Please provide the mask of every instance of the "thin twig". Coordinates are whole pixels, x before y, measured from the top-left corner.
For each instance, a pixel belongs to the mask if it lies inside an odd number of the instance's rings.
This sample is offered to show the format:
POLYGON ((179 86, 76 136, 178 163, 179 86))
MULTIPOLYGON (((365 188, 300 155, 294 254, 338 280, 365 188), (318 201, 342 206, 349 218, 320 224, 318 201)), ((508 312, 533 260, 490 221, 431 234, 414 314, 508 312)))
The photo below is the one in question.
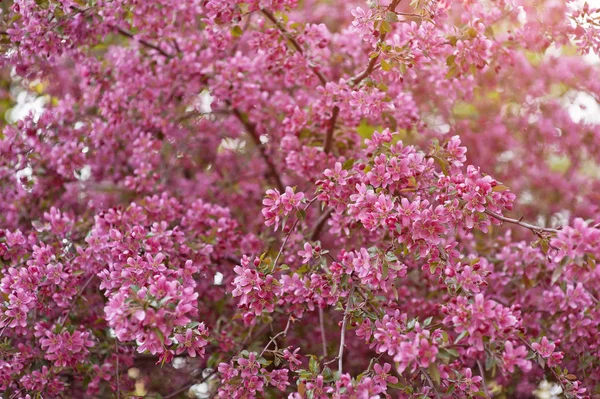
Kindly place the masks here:
POLYGON ((144 46, 153 49, 157 51, 162 55, 167 58, 173 58, 173 56, 165 51, 157 45, 137 37, 132 33, 122 28, 117 26, 112 26, 117 32, 126 37, 133 39, 137 41, 144 46))
POLYGON ((419 369, 422 374, 423 375, 424 375, 428 382, 431 387, 434 391, 436 398, 439 399, 441 398, 439 393, 433 381, 427 372, 427 371, 420 367, 419 369))
POLYGON ((294 319, 292 316, 289 316, 285 329, 277 334, 271 338, 267 344, 263 349, 260 354, 259 357, 263 357, 262 356, 270 346, 273 342, 274 343, 277 338, 281 336, 286 336, 290 327, 290 326, 294 319))
POLYGON ((324 148, 324 153, 328 153, 331 151, 333 143, 333 133, 334 133, 338 115, 340 110, 336 104, 332 111, 332 115, 328 123, 328 129, 326 133, 324 148))
POLYGON ((482 381, 481 380, 484 390, 485 393, 488 398, 491 398, 490 392, 489 392, 485 378, 485 373, 480 361, 478 360, 477 359, 477 363, 482 381))
POLYGON ((350 305, 351 300, 354 289, 351 289, 348 298, 346 306, 342 323, 340 339, 340 346, 338 356, 338 369, 340 374, 342 374, 343 368, 343 358, 345 343, 345 333, 350 305))
POLYGON ((312 230, 312 232, 310 236, 310 241, 316 241, 320 235, 324 226, 326 222, 333 212, 333 208, 330 208, 330 209, 326 211, 320 216, 312 230))
POLYGON ((485 210, 485 213, 499 220, 509 223, 515 224, 528 229, 535 233, 546 232, 557 234, 561 230, 553 228, 549 228, 538 226, 515 219, 504 216, 488 210, 485 210))
POLYGON ((259 150, 261 156, 264 160, 269 170, 270 174, 274 181, 279 191, 282 193, 285 191, 285 187, 282 182, 281 178, 276 167, 270 158, 266 151, 266 149, 260 140, 260 136, 257 131, 256 125, 249 121, 243 118, 243 117, 239 110, 233 107, 232 112, 236 117, 245 128, 259 150))
POLYGON ((5 320, 6 324, 7 325, 5 325, 0 333, 0 339, 4 334, 5 330, 7 329, 10 324, 10 318, 8 318, 5 320))
MULTIPOLYGON (((350 86, 356 86, 371 74, 374 70, 377 64, 380 54, 379 52, 375 57, 371 58, 367 66, 363 71, 351 78, 348 82, 350 86)), ((393 0, 389 6, 387 11, 395 12, 395 8, 397 7, 401 0, 393 0)), ((379 42, 382 43, 384 42, 387 35, 387 33, 382 33, 380 36, 379 42)))
POLYGON ((326 357, 327 355, 327 344, 325 331, 324 324, 324 319, 323 310, 319 305, 319 320, 321 336, 322 344, 322 348, 323 356, 326 357))
POLYGON ((117 395, 117 399, 120 399, 121 395, 120 394, 120 382, 119 361, 118 344, 118 340, 115 336, 115 344, 116 364, 116 375, 117 395))
POLYGON ((77 301, 81 296, 87 287, 96 276, 96 275, 97 274, 93 273, 84 284, 73 300, 72 299, 71 304, 67 312, 63 318, 59 323, 59 324, 61 330, 63 326, 69 316, 75 305, 77 301))
POLYGON ((276 257, 272 267, 271 272, 274 272, 276 268, 279 259, 288 240, 292 233, 295 229, 300 220, 301 219, 297 218, 287 235, 286 235, 278 253, 276 257))
MULTIPOLYGON (((297 218, 290 230, 286 236, 275 259, 272 267, 271 272, 275 271, 278 261, 290 236, 295 229, 301 218, 297 218)), ((318 197, 314 197, 313 199, 309 201, 304 210, 305 211, 313 204, 311 203, 315 202, 318 197)))
MULTIPOLYGON (((304 55, 303 49, 296 39, 277 19, 272 12, 266 9, 261 9, 261 12, 271 21, 299 53, 304 55)), ((311 66, 311 69, 318 78, 322 85, 326 85, 327 81, 326 77, 322 73, 316 66, 311 66)))

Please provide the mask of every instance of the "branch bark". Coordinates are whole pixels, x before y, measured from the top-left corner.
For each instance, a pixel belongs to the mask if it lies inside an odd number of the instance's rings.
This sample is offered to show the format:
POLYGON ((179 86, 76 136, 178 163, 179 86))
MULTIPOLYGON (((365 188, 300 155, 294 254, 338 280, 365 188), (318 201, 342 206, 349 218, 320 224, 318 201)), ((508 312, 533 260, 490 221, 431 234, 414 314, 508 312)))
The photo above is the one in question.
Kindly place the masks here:
MULTIPOLYGON (((296 38, 279 22, 272 12, 266 9, 261 9, 262 14, 266 16, 278 29, 282 34, 292 45, 299 53, 304 54, 303 50, 301 46, 298 42, 296 38)), ((322 73, 316 66, 310 65, 311 69, 320 81, 322 85, 326 85, 327 81, 326 77, 322 73)))
MULTIPOLYGON (((380 55, 378 54, 373 58, 371 58, 366 68, 361 72, 353 77, 348 81, 349 85, 353 86, 357 85, 369 76, 375 69, 380 55)), ((393 0, 388 7, 388 11, 395 12, 396 8, 402 0, 393 0)), ((383 33, 380 37, 379 42, 383 43, 388 33, 383 33)))
POLYGON ((535 233, 545 232, 557 234, 560 230, 559 229, 549 228, 538 226, 515 219, 503 216, 504 215, 497 214, 489 210, 485 210, 486 214, 497 219, 508 223, 515 224, 528 229, 535 233))
POLYGON ((269 170, 269 173, 274 181, 281 194, 285 191, 285 187, 283 183, 276 167, 272 161, 269 157, 264 146, 260 140, 260 136, 257 131, 256 125, 244 119, 242 115, 238 109, 234 108, 233 107, 232 111, 235 116, 246 129, 259 151, 261 156, 264 160, 269 170))
POLYGON ((124 36, 137 41, 144 46, 153 49, 157 51, 162 55, 167 58, 173 58, 173 55, 168 53, 159 46, 155 44, 140 38, 136 37, 133 33, 126 30, 122 28, 117 26, 112 27, 120 34, 124 36))
POLYGON ((338 369, 341 376, 343 369, 343 357, 345 345, 345 334, 347 322, 351 299, 354 290, 352 288, 349 293, 343 318, 340 336, 340 344, 338 356, 338 369))

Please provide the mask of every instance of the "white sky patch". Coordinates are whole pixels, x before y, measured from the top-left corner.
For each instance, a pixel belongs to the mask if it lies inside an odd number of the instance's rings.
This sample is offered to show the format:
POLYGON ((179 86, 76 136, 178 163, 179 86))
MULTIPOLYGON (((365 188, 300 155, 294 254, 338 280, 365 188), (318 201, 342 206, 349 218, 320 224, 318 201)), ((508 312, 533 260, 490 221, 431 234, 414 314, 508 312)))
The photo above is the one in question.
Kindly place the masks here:
POLYGON ((196 384, 190 387, 189 392, 190 395, 195 398, 200 399, 204 399, 209 397, 209 387, 207 383, 199 383, 201 384, 196 384))
POLYGON ((590 94, 583 92, 576 92, 570 96, 571 100, 567 106, 569 114, 572 120, 577 123, 584 122, 582 123, 599 124, 600 122, 600 106, 596 100, 590 94))
POLYGON ((16 105, 7 112, 6 119, 8 123, 15 123, 18 121, 23 119, 31 113, 33 113, 36 122, 41 114, 42 114, 44 107, 48 100, 48 96, 39 96, 31 93, 25 90, 23 90, 16 94, 16 105))
POLYGON ((222 285, 223 279, 223 274, 219 272, 215 273, 213 281, 214 285, 218 285, 216 286, 222 285))

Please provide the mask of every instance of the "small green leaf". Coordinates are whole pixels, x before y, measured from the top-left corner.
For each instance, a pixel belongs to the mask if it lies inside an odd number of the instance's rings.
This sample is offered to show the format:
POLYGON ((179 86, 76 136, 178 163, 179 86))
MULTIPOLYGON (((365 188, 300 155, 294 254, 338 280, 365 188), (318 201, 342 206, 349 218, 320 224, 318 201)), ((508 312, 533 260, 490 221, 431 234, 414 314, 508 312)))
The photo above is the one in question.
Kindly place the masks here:
POLYGON ((447 57, 446 62, 447 66, 451 67, 456 64, 455 63, 456 55, 451 55, 447 57))
POLYGON ((392 27, 390 23, 386 20, 383 20, 381 23, 380 29, 380 33, 388 33, 392 31, 392 27))
POLYGON ((454 344, 456 344, 462 340, 468 333, 466 330, 464 331, 455 339, 454 344))
POLYGON ((391 23, 398 22, 399 20, 397 14, 391 11, 388 11, 386 15, 386 20, 390 22, 391 23))
POLYGON ((316 359, 316 357, 311 355, 310 357, 309 364, 309 369, 313 374, 317 374, 319 372, 319 368, 318 363, 316 359))
POLYGON ((343 164, 343 166, 342 166, 344 170, 348 170, 352 168, 354 164, 355 160, 353 159, 347 159, 343 164))
POLYGON ((551 285, 553 285, 558 281, 561 276, 563 271, 562 266, 558 266, 553 272, 552 274, 551 281, 551 285))
POLYGON ((262 357, 260 357, 257 361, 258 363, 264 366, 267 366, 271 364, 272 362, 262 357))
POLYGON ((391 66, 390 63, 386 60, 385 59, 381 59, 381 62, 380 60, 382 70, 386 71, 390 71, 391 70, 391 66))
POLYGON ((431 378, 435 383, 439 385, 441 381, 441 378, 439 370, 437 364, 433 363, 429 366, 428 370, 431 378))
POLYGON ((232 27, 231 32, 232 36, 237 37, 239 37, 243 35, 243 31, 241 27, 238 25, 236 25, 232 27))
POLYGON ((297 218, 300 220, 305 220, 306 216, 306 211, 302 209, 299 209, 296 213, 297 218))

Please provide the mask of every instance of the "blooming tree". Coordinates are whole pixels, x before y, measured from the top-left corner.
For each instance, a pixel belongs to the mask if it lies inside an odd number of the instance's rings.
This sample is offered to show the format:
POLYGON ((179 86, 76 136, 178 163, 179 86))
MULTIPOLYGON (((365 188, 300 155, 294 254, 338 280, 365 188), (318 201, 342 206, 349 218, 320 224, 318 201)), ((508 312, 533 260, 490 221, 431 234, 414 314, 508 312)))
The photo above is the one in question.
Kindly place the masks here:
POLYGON ((527 398, 545 389, 568 398, 600 398, 600 224, 600 126, 582 112, 582 98, 594 106, 600 98, 599 68, 588 55, 600 50, 600 9, 570 0, 379 0, 338 2, 319 0, 6 0, 1 3, 1 98, 7 118, 0 135, 0 389, 6 398, 182 398, 201 385, 200 397, 241 398, 527 398), (19 116, 14 110, 18 92, 42 99, 43 110, 19 116))

